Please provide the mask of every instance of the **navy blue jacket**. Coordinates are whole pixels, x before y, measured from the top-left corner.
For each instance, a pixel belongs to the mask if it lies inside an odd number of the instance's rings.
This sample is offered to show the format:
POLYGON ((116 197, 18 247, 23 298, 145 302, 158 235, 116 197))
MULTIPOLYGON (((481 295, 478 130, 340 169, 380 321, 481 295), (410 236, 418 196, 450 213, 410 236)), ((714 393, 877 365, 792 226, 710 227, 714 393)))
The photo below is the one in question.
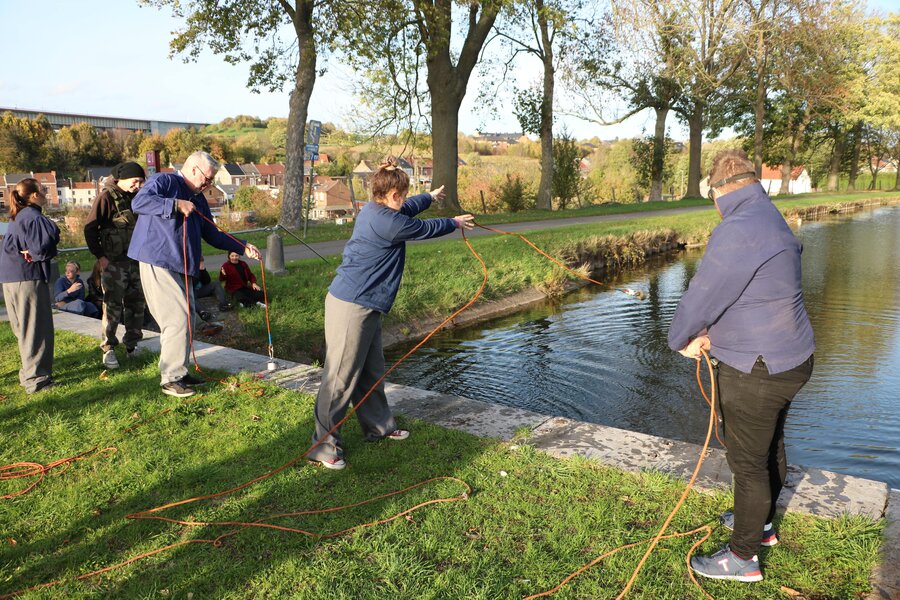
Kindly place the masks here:
POLYGON ((75 282, 70 282, 65 276, 61 276, 55 283, 54 290, 54 301, 67 303, 77 300, 85 301, 86 297, 85 292, 86 288, 83 280, 77 275, 75 282), (66 290, 74 283, 81 283, 82 287, 74 292, 70 293, 66 290))
POLYGON ((237 252, 241 256, 244 252, 244 247, 232 239, 211 223, 212 216, 205 197, 199 192, 192 192, 180 173, 160 173, 152 177, 139 191, 132 201, 132 210, 138 217, 128 252, 130 258, 161 267, 177 273, 185 274, 185 261, 188 275, 195 277, 199 274, 199 259, 201 255, 201 239, 220 249, 237 252), (209 221, 196 214, 188 217, 187 228, 186 262, 183 250, 183 239, 184 215, 176 209, 175 199, 189 200, 194 203, 197 211, 206 216, 209 221))
POLYGON ((31 205, 19 211, 15 219, 10 221, 7 233, 3 239, 2 248, 0 255, 0 283, 8 283, 39 280, 49 282, 50 274, 50 260, 57 255, 60 231, 56 224, 42 214, 40 207, 31 205), (33 262, 27 263, 20 251, 28 249, 33 262))
POLYGON ((456 220, 448 218, 418 219, 413 217, 431 206, 432 196, 428 193, 408 198, 398 211, 374 202, 368 203, 359 213, 351 238, 345 246, 342 263, 328 291, 336 298, 384 313, 389 312, 398 292, 405 264, 405 241, 420 240, 443 236, 456 230, 456 220))
POLYGON ((749 373, 759 356, 764 359, 770 375, 785 371, 802 364, 815 351, 814 334, 804 305, 801 284, 801 245, 760 185, 754 183, 716 199, 724 220, 713 231, 702 261, 677 308, 668 335, 669 348, 677 351, 684 347, 704 329, 708 328, 712 355, 742 372, 749 373))

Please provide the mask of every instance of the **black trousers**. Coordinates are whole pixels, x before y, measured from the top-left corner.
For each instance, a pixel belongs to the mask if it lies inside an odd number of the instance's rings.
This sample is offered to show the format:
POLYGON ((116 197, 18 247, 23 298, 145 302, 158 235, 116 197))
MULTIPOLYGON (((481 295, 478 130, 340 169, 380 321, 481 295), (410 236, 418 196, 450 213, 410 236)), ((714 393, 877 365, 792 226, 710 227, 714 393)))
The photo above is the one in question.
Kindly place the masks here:
POLYGON ((774 518, 777 500, 786 478, 787 465, 784 447, 784 425, 791 401, 810 378, 813 368, 813 355, 803 363, 788 371, 770 375, 762 359, 758 360, 749 375, 720 362, 717 371, 717 380, 719 404, 723 420, 728 463, 734 476, 735 520, 730 549, 743 558, 748 559, 758 553, 765 524, 774 518))
POLYGON ((264 295, 262 290, 257 290, 247 287, 237 289, 233 293, 233 297, 245 307, 252 307, 258 302, 264 302, 264 295))

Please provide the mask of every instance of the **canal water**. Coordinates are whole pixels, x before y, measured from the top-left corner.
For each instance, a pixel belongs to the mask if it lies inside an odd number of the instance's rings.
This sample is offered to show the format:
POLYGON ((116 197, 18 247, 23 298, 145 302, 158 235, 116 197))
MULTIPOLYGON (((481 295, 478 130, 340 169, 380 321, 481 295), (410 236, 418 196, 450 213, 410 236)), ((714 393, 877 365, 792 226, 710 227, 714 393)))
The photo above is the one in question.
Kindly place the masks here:
MULTIPOLYGON (((695 383, 695 362, 667 349, 667 329, 678 302, 701 259, 702 249, 659 259, 610 282, 649 292, 644 302, 619 293, 591 287, 569 294, 561 304, 549 304, 479 326, 439 334, 391 374, 390 381, 441 392, 656 435, 700 443, 705 435, 708 411, 695 383)), ((796 232, 804 244, 803 279, 806 304, 817 339, 816 363, 813 378, 794 400, 786 427, 789 462, 880 480, 900 489, 900 218, 900 207, 879 209, 802 225, 796 232)), ((400 347, 387 352, 388 365, 403 355, 400 347)))

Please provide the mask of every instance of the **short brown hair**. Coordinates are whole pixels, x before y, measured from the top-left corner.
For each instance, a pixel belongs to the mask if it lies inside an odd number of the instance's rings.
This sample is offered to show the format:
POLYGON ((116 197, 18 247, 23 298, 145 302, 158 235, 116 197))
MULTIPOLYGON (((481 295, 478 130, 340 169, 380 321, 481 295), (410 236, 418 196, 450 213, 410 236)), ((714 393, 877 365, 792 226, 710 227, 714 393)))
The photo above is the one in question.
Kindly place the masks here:
POLYGON ((379 167, 370 180, 373 198, 376 202, 381 203, 386 200, 387 195, 391 190, 395 190, 402 195, 405 195, 409 189, 409 175, 399 167, 397 162, 392 157, 383 162, 379 167))
POLYGON ((42 188, 39 182, 33 178, 25 178, 18 182, 11 195, 13 201, 10 206, 10 217, 13 221, 18 212, 23 209, 32 204, 31 200, 34 195, 42 193, 42 188))
POLYGON ((753 178, 748 177, 747 179, 755 179, 755 166, 749 159, 747 155, 743 150, 737 149, 725 150, 716 155, 713 159, 709 175, 709 185, 712 187, 718 187, 722 185, 722 181, 737 175, 752 173, 754 174, 753 178))

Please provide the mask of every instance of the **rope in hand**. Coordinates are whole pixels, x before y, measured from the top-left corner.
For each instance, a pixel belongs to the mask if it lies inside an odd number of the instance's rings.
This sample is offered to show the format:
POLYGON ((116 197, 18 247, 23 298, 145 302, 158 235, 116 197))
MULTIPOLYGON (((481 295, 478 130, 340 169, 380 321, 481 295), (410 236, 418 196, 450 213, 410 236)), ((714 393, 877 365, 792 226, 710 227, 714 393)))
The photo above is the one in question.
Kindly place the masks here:
POLYGON ((701 393, 709 404, 710 412, 707 433, 697 462, 690 479, 681 496, 657 533, 653 538, 620 546, 596 558, 569 575, 553 588, 544 592, 526 597, 525 600, 549 596, 555 593, 570 581, 606 558, 623 550, 648 543, 650 544, 633 572, 626 585, 615 599, 620 600, 625 597, 635 582, 640 571, 660 540, 688 536, 701 532, 705 532, 704 536, 692 545, 686 555, 685 561, 690 579, 709 600, 715 599, 705 590, 696 578, 690 566, 690 560, 695 550, 712 535, 712 526, 704 525, 690 531, 665 534, 671 522, 682 506, 694 484, 706 455, 713 432, 716 426, 717 418, 715 407, 715 375, 711 361, 706 351, 701 350, 709 371, 711 394, 707 397, 700 378, 701 360, 697 359, 697 379, 701 393))

